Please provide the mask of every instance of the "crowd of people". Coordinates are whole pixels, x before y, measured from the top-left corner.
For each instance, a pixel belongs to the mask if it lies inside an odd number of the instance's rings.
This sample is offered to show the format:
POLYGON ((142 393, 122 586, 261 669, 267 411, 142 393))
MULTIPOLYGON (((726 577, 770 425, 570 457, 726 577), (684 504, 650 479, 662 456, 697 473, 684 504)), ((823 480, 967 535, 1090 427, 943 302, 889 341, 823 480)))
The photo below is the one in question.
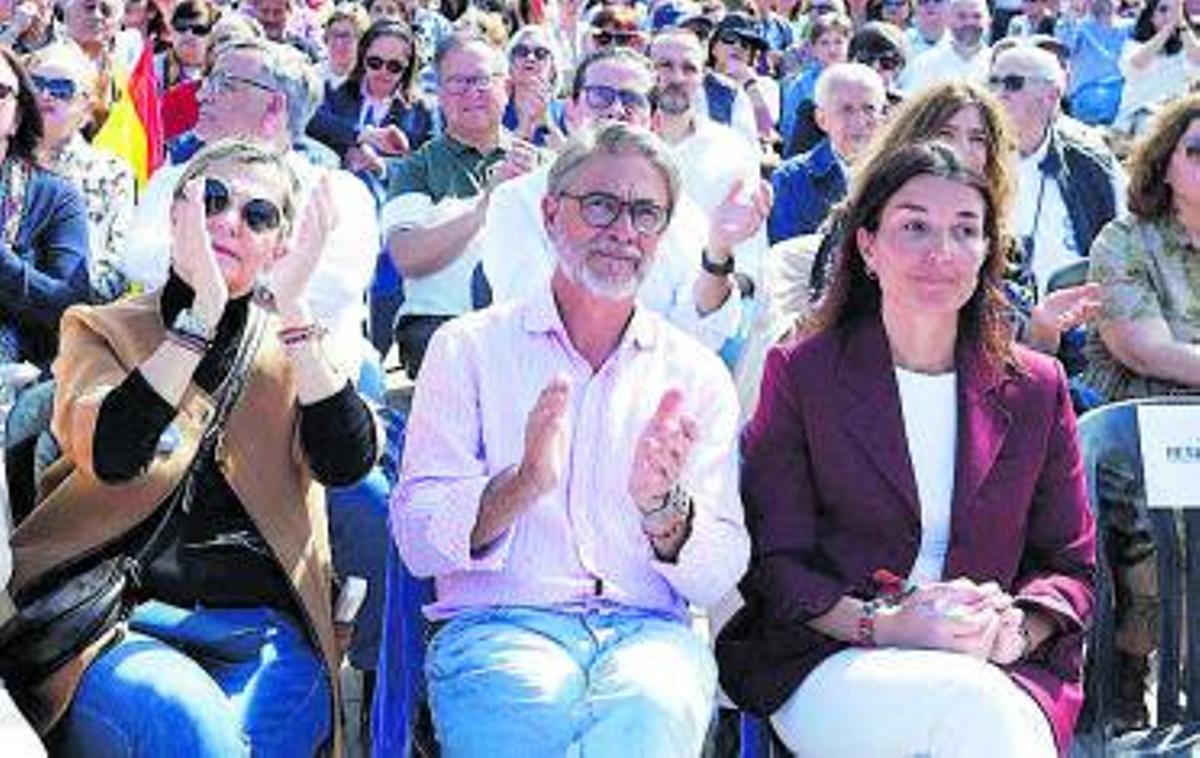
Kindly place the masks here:
MULTIPOLYGON (((1200 5, 1188 0, 247 0, 0 0, 0 376, 10 513, 0 526, 0 640, 37 596, 132 545, 146 546, 122 616, 40 678, 0 686, 0 745, 17 755, 308 755, 343 751, 339 668, 360 669, 368 701, 377 682, 390 561, 432 584, 423 668, 433 738, 445 755, 698 755, 721 737, 718 701, 763 718, 795 755, 1051 756, 1068 752, 1084 700, 1083 653, 1097 586, 1096 507, 1087 500, 1075 415, 1112 401, 1200 390, 1200 93, 1200 5), (414 385, 404 413, 385 402, 385 385, 403 373, 414 385), (116 114, 136 98, 141 125, 113 143, 116 114)), ((1135 514, 1110 557, 1121 610, 1119 729, 1145 726, 1144 688, 1155 623, 1146 534, 1135 514)))

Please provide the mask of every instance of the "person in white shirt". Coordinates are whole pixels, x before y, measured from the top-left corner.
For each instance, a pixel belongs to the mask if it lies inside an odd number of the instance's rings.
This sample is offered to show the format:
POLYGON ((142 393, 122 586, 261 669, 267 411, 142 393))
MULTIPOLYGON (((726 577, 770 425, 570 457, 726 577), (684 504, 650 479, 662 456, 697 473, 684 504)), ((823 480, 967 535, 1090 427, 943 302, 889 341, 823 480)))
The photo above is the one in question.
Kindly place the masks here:
POLYGON ((948 33, 939 44, 911 60, 900 79, 899 88, 906 93, 913 93, 931 84, 962 78, 979 83, 986 79, 990 62, 990 49, 984 38, 990 23, 990 14, 986 0, 951 0, 947 20, 948 33))
MULTIPOLYGON (((751 294, 760 277, 760 268, 767 246, 765 222, 771 206, 770 190, 759 177, 759 153, 745 143, 732 128, 703 118, 698 104, 703 85, 704 52, 695 36, 683 30, 674 29, 661 32, 652 40, 649 50, 657 80, 655 130, 671 147, 681 171, 684 193, 714 219, 714 227, 731 222, 723 202, 744 196, 742 218, 737 219, 747 233, 732 252, 745 294, 751 294)), ((705 267, 708 271, 720 267, 725 252, 710 240, 705 267)))
MULTIPOLYGON (((659 243, 659 259, 638 292, 638 300, 715 350, 736 332, 741 310, 730 272, 714 273, 700 267, 706 239, 712 268, 729 267, 732 246, 749 234, 744 225, 753 222, 753 214, 741 198, 733 198, 710 217, 688 198, 682 196, 659 243), (707 235, 696 233, 707 228, 707 235)), ((471 243, 479 250, 484 273, 491 287, 494 303, 530 294, 554 266, 553 248, 541 222, 540 207, 550 168, 545 165, 527 175, 502 184, 492 192, 485 223, 471 243)), ((574 133, 610 121, 621 121, 646 128, 651 122, 650 99, 654 77, 646 57, 626 48, 610 48, 590 55, 577 67, 567 110, 569 125, 574 133)))

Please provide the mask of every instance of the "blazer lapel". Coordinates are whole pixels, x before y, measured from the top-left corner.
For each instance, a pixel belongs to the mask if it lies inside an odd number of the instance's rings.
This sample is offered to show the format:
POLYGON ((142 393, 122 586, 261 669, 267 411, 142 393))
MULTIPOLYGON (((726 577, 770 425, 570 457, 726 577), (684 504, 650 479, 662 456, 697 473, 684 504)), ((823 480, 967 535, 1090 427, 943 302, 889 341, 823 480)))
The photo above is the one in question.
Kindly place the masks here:
POLYGON ((978 349, 967 348, 960 351, 959 366, 959 435, 952 514, 956 517, 963 515, 975 505, 980 488, 993 467, 1002 448, 1012 419, 1011 414, 1003 402, 1001 388, 1005 379, 1003 373, 989 366, 978 349))
POLYGON ((850 327, 837 373, 839 379, 837 389, 842 424, 864 457, 893 488, 919 521, 920 507, 889 350, 882 326, 876 319, 868 323, 850 327))

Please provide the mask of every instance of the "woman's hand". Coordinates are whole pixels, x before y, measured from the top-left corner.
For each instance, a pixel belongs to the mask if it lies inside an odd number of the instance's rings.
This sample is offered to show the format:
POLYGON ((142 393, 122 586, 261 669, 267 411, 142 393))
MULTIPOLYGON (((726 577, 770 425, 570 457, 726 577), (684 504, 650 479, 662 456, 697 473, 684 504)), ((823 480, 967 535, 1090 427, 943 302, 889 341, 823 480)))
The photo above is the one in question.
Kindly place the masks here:
POLYGON ((1102 303, 1102 286, 1093 282, 1059 290, 1048 294, 1043 300, 1032 308, 1030 315, 1030 342, 1033 347, 1052 354, 1057 351, 1061 335, 1073 328, 1088 321, 1098 313, 1102 303))
POLYGON ((532 140, 535 130, 549 120, 549 104, 552 98, 552 86, 539 76, 513 88, 513 103, 518 119, 517 133, 524 139, 532 140))
POLYGON ((381 126, 366 125, 359 134, 359 142, 372 148, 378 153, 383 155, 394 156, 404 155, 410 152, 410 143, 403 131, 393 124, 381 126))
POLYGON ((332 200, 329 176, 325 174, 321 177, 310 192, 302 215, 281 257, 271 271, 271 289, 276 308, 286 326, 292 321, 307 322, 300 314, 306 314, 305 296, 308 283, 324 250, 329 230, 336 221, 332 200))
POLYGON ((988 657, 993 662, 1002 666, 1011 664, 1019 660, 1028 652, 1029 644, 1028 634, 1023 631, 1026 616, 1021 609, 1015 606, 1011 606, 1000 614, 1000 627, 988 657))
POLYGON ((922 587, 905 597, 898 606, 878 615, 875 622, 875 638, 878 645, 909 649, 931 649, 963 653, 986 660, 992 651, 1001 626, 1001 613, 996 607, 1006 607, 1012 603, 994 584, 977 585, 965 578, 951 582, 935 583, 922 587))
POLYGON ((183 190, 183 196, 173 203, 171 211, 172 233, 172 260, 175 271, 195 292, 193 308, 199 311, 207 323, 214 325, 218 322, 229 299, 228 287, 213 250, 206 226, 203 200, 204 178, 197 178, 190 181, 183 190))

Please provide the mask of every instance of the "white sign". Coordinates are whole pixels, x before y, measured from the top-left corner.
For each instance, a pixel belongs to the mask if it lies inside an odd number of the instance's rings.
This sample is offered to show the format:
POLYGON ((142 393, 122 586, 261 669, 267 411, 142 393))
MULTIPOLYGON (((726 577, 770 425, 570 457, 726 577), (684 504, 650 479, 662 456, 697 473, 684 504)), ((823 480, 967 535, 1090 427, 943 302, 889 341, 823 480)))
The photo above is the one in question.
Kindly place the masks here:
POLYGON ((1137 407, 1147 506, 1151 508, 1200 508, 1200 405, 1144 405, 1137 407))

